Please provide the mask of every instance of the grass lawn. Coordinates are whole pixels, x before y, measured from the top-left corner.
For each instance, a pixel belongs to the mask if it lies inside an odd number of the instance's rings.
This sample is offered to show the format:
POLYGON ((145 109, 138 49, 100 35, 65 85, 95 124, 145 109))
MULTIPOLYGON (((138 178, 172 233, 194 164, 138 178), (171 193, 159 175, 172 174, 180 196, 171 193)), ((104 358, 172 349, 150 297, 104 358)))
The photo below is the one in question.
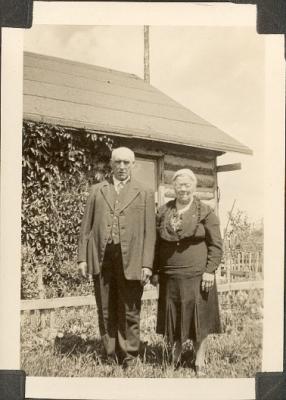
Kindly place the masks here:
MULTIPOLYGON (((93 377, 139 377, 150 378, 195 377, 195 372, 187 365, 191 358, 192 350, 191 343, 187 343, 183 357, 186 365, 175 370, 173 365, 168 361, 171 352, 160 335, 155 334, 156 314, 156 301, 147 300, 143 303, 141 317, 141 339, 142 343, 141 360, 132 368, 124 370, 118 365, 111 366, 104 363, 103 358, 103 349, 99 336, 96 311, 95 307, 86 307, 57 310, 55 317, 55 329, 51 330, 47 327, 41 330, 37 316, 32 317, 22 314, 21 331, 21 367, 29 376, 93 377)), ((262 291, 241 292, 228 299, 227 307, 221 300, 221 317, 224 334, 209 336, 206 360, 207 377, 225 378, 230 377, 254 377, 256 373, 261 370, 262 340, 262 291)))

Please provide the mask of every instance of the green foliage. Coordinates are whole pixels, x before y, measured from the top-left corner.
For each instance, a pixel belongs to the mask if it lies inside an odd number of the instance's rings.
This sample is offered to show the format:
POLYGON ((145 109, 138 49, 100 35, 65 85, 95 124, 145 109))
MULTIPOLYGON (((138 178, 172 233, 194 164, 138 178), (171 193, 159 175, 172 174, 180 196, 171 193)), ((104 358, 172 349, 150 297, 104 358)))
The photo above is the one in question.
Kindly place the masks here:
POLYGON ((75 291, 79 283, 75 268, 75 258, 76 254, 79 228, 88 192, 89 185, 100 181, 110 174, 109 162, 112 140, 106 136, 79 130, 75 130, 47 124, 24 121, 23 130, 23 162, 22 166, 23 180, 22 207, 22 242, 23 246, 22 259, 22 298, 37 297, 37 289, 35 281, 35 276, 38 267, 43 267, 45 284, 49 295, 62 296, 66 289, 70 288, 71 293, 75 291))

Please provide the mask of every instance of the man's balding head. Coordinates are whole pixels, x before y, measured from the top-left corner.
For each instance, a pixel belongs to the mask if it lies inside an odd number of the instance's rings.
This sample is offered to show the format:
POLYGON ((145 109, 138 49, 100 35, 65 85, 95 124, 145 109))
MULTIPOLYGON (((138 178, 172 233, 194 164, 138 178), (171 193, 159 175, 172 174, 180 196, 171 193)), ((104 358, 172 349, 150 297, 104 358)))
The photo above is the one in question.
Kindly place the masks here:
POLYGON ((111 161, 115 158, 122 157, 127 158, 132 162, 136 161, 135 160, 135 156, 134 152, 130 149, 126 147, 121 147, 114 149, 111 154, 111 161))
POLYGON ((131 172, 135 164, 135 156, 133 151, 126 147, 120 147, 118 148, 117 148, 112 151, 111 160, 111 165, 114 177, 119 180, 123 181, 127 179, 131 176, 131 172))

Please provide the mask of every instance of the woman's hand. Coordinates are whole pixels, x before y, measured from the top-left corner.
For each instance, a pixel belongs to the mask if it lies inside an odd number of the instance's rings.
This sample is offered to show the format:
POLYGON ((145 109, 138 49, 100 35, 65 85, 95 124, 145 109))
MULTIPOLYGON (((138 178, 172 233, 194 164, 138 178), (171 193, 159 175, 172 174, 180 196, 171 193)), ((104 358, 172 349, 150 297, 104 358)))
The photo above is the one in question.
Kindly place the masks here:
POLYGON ((152 274, 151 281, 150 279, 152 285, 155 286, 157 286, 159 282, 159 276, 158 274, 154 274, 153 276, 152 274))
POLYGON ((215 277, 214 273, 210 273, 204 272, 202 276, 202 290, 208 292, 212 287, 214 283, 214 279, 215 277))

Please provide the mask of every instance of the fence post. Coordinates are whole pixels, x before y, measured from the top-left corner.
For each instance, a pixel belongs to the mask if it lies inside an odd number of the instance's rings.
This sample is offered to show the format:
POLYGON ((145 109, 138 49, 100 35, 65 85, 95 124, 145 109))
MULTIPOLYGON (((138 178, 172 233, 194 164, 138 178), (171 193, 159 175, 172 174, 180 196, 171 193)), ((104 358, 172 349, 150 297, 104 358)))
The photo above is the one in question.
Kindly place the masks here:
POLYGON ((226 276, 228 285, 230 285, 231 279, 231 259, 229 256, 226 260, 226 276))
POLYGON ((237 264, 235 269, 236 271, 240 271, 241 269, 241 253, 239 252, 237 256, 237 264))
MULTIPOLYGON (((40 299, 44 299, 45 297, 45 289, 43 281, 43 267, 38 267, 38 271, 37 269, 38 275, 38 281, 39 297, 40 299)), ((40 324, 42 330, 45 327, 46 323, 46 310, 39 310, 40 318, 40 324)))
POLYGON ((43 267, 38 267, 38 271, 37 269, 38 275, 38 284, 39 294, 39 298, 41 299, 45 298, 45 290, 43 282, 43 267))
POLYGON ((50 329, 53 330, 55 329, 55 311, 54 309, 50 311, 50 329))
POLYGON ((231 288, 230 290, 231 280, 231 258, 229 253, 228 256, 226 260, 226 272, 227 282, 228 288, 226 296, 227 302, 227 307, 230 308, 231 304, 230 300, 230 296, 231 288))
POLYGON ((248 269, 249 275, 253 279, 255 274, 253 273, 254 271, 253 272, 252 257, 252 252, 250 252, 248 253, 249 257, 249 262, 248 266, 249 265, 248 269))
POLYGON ((259 257, 260 255, 258 251, 256 253, 255 267, 254 271, 255 275, 255 277, 258 277, 259 274, 260 276, 259 271, 259 257))

